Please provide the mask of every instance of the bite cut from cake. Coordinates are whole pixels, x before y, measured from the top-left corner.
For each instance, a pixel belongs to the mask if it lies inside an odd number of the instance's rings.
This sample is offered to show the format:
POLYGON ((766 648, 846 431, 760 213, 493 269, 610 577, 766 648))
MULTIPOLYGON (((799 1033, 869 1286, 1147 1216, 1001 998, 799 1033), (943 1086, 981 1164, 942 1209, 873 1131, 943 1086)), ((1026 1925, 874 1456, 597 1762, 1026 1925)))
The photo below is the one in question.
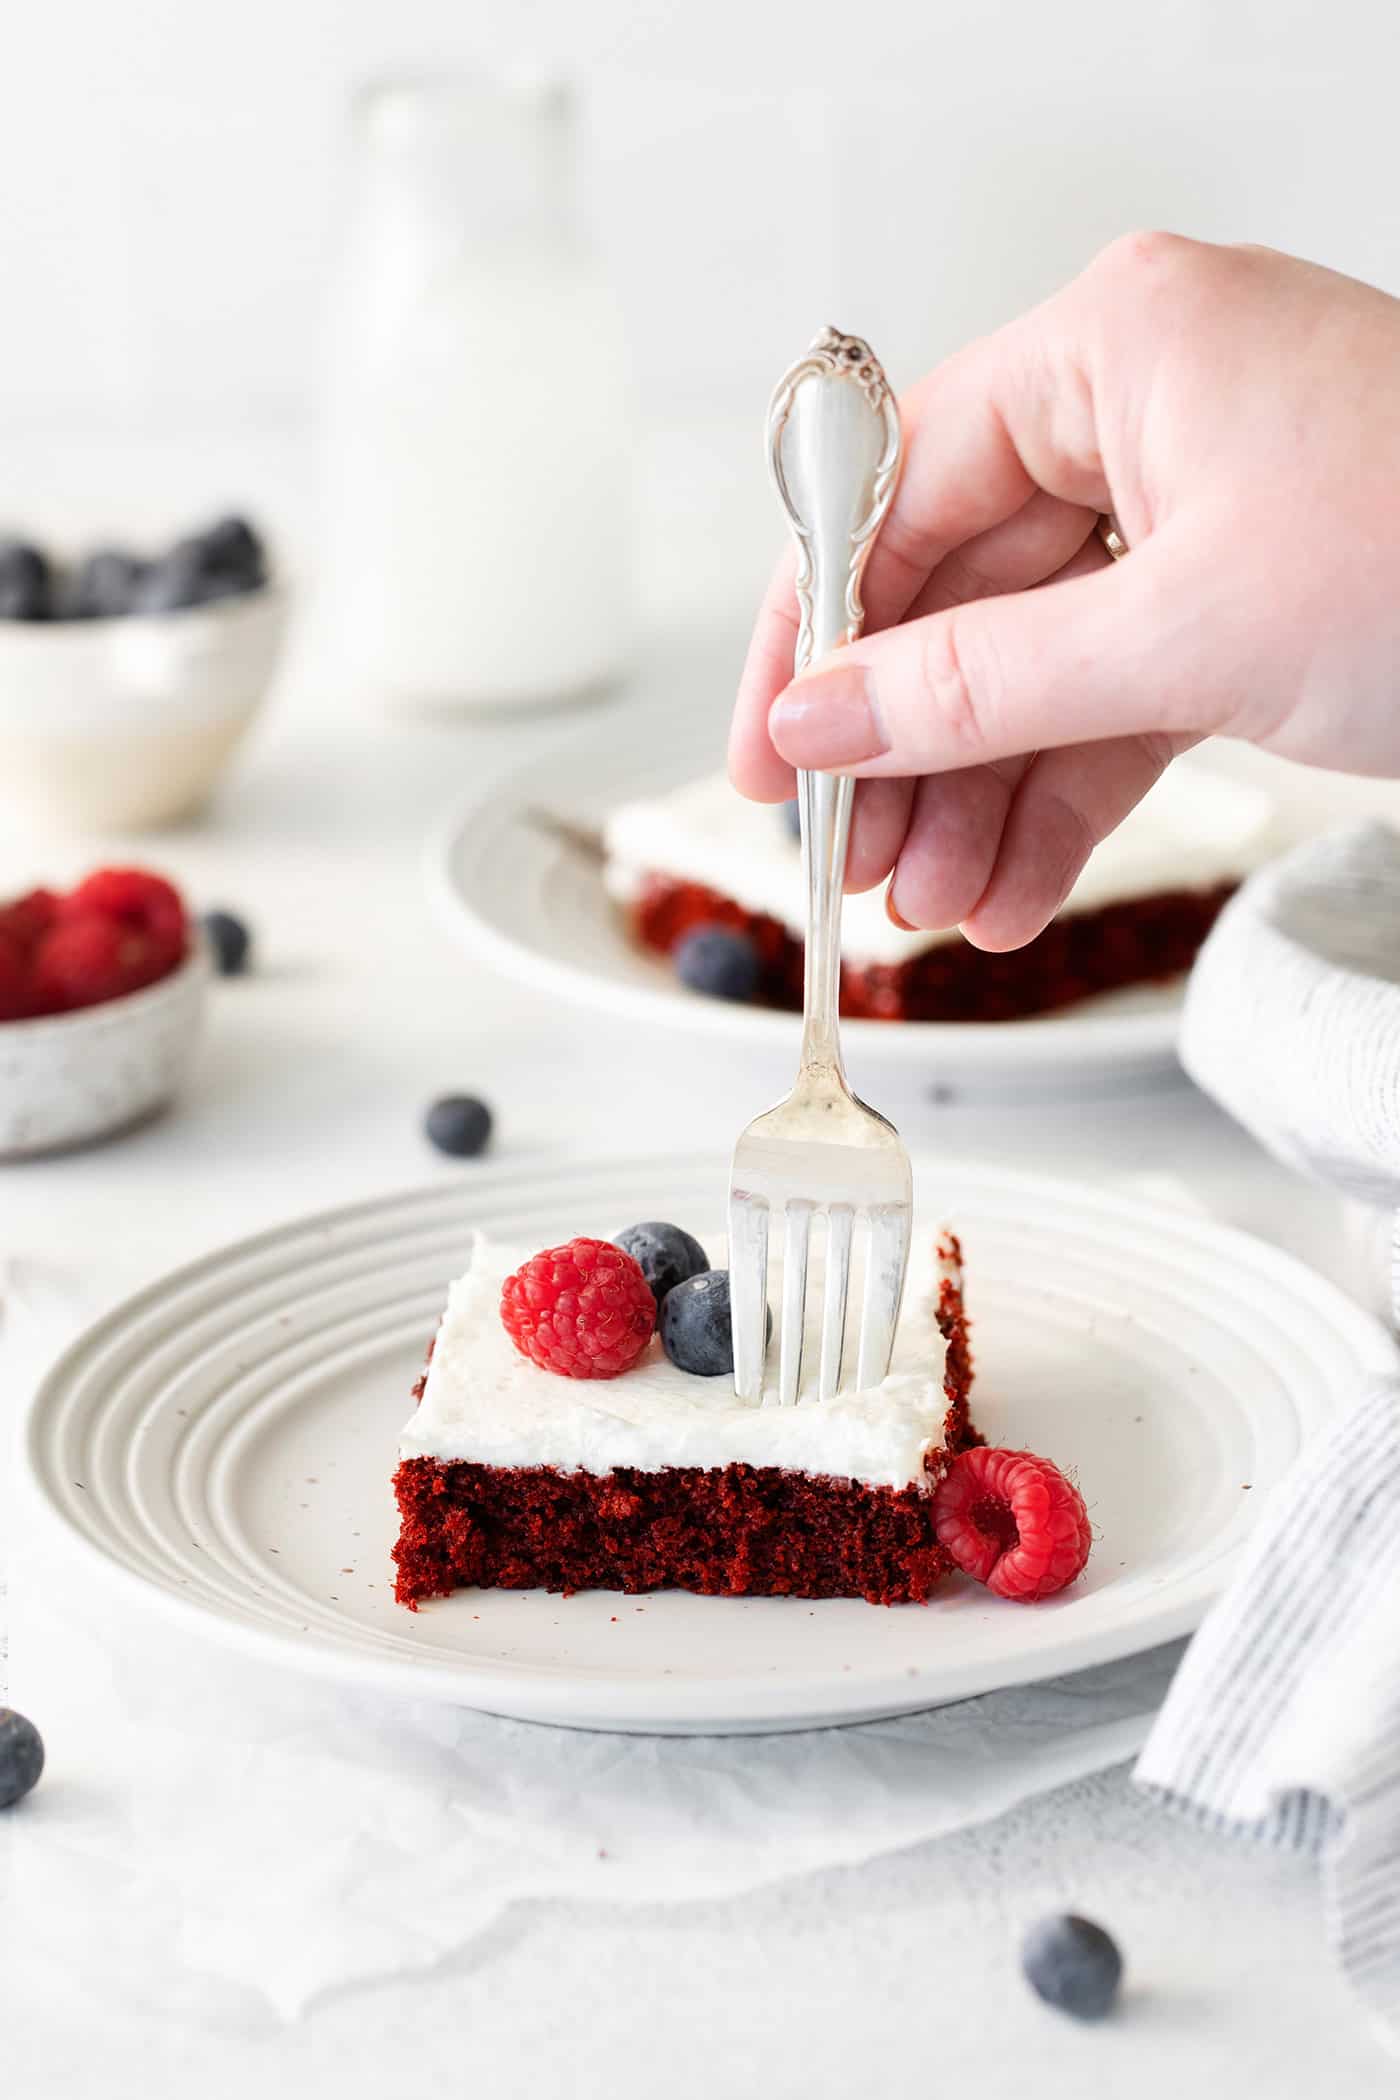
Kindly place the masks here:
MULTIPOLYGON (((1028 1459, 1026 1454, 983 1454, 968 1411, 972 1374, 958 1241, 948 1235, 916 1250, 889 1373, 877 1386, 819 1401, 809 1386, 795 1407, 740 1402, 729 1375, 699 1375, 667 1357, 657 1333, 629 1340, 621 1311, 598 1346, 605 1372, 581 1366, 575 1343, 588 1314, 577 1249, 613 1249, 612 1242, 576 1241, 538 1257, 476 1237, 465 1274, 454 1284, 400 1443, 395 1488, 401 1519, 395 1593, 408 1607, 463 1586, 643 1592, 666 1588, 729 1596, 860 1597, 883 1605, 922 1600, 974 1551, 983 1579, 1022 1549, 1023 1592, 1040 1595, 1068 1580, 1065 1537, 1044 1541, 1059 1573, 1052 1581, 1033 1541, 1019 1539, 1014 1515, 968 1478, 943 1512, 937 1494, 964 1456, 1028 1459), (570 1376, 529 1357, 518 1323, 547 1298, 546 1335, 565 1334, 570 1376), (973 1549, 957 1544, 972 1523, 973 1549)), ((609 1285, 591 1301, 631 1305, 609 1285)))
MULTIPOLYGON (((851 1018, 997 1022, 1057 1010, 1098 994, 1172 979, 1187 968, 1234 888, 1276 845, 1273 803, 1259 788, 1180 761, 1168 770, 1130 817, 1096 849, 1054 920, 1024 948, 996 955, 976 949, 955 930, 908 930, 889 919, 883 888, 847 897, 843 914, 841 1008, 851 1018)), ((748 803, 718 774, 615 809, 604 826, 605 884, 640 945, 667 956, 697 927, 720 927, 744 934, 756 950, 758 1003, 795 1010, 801 1007, 806 896, 799 848, 789 811, 748 803)))

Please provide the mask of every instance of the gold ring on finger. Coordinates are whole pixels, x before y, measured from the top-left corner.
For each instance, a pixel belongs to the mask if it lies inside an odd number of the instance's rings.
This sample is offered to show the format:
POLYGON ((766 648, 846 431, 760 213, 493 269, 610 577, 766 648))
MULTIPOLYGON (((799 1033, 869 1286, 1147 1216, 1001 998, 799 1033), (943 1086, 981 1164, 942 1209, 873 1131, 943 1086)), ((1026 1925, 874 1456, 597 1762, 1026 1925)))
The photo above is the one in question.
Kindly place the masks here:
POLYGON ((1096 527, 1097 534, 1102 544, 1111 557, 1115 560, 1122 559, 1129 551, 1129 547, 1120 530, 1115 516, 1111 511, 1099 517, 1096 527))

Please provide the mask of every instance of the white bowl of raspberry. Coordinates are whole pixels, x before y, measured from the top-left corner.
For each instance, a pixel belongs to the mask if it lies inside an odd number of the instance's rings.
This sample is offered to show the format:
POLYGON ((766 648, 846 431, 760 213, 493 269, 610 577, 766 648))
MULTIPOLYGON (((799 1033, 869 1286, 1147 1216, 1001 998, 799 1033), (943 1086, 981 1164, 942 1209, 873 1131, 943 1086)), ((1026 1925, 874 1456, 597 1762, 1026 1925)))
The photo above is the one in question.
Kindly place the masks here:
POLYGON ((141 830, 178 821, 201 808, 255 717, 272 679, 286 624, 286 595, 269 579, 262 542, 242 520, 229 517, 150 559, 109 547, 63 569, 30 543, 0 539, 0 812, 24 830, 75 833, 141 830))
POLYGON ((91 1143, 141 1123, 169 1103, 184 1084, 199 1035, 211 972, 210 960, 173 885, 142 869, 101 869, 64 896, 39 889, 0 907, 0 1159, 14 1159, 91 1143))

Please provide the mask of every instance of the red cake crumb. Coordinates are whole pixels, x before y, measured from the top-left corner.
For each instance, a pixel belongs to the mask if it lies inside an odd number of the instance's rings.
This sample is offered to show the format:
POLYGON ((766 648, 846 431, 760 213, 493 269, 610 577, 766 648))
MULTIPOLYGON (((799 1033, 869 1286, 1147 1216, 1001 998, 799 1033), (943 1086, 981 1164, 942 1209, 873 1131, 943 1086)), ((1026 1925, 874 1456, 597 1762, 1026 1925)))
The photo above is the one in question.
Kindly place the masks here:
MULTIPOLYGON (((1109 905, 1095 911, 1062 914, 1024 947, 1001 954, 986 953, 960 939, 936 945, 902 965, 843 963, 840 1008, 846 1017, 962 1022, 1007 1020, 1052 1011, 1128 985, 1168 981, 1187 969, 1236 885, 1229 883, 1202 890, 1172 890, 1109 905)), ((745 932, 760 959, 759 1003, 788 1010, 802 1009, 803 945, 773 918, 753 913, 706 887, 654 874, 647 876, 629 912, 633 931, 643 946, 668 956, 684 933, 703 923, 745 932)))

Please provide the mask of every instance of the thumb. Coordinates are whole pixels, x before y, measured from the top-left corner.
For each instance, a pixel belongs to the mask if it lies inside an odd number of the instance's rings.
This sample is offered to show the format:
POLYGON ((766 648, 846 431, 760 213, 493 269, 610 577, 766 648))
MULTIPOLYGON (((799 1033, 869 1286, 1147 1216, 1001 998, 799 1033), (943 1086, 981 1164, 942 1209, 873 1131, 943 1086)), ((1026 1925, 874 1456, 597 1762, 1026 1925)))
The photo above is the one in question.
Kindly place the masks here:
POLYGON ((1176 586, 1170 554, 1151 541, 1125 559, 1094 573, 1010 595, 971 601, 862 639, 825 658, 794 680, 774 702, 767 719, 770 738, 782 758, 797 767, 875 777, 940 773, 1050 748, 1140 733, 1203 734, 1219 727, 1222 666, 1204 634, 1198 590, 1184 580, 1176 586))

